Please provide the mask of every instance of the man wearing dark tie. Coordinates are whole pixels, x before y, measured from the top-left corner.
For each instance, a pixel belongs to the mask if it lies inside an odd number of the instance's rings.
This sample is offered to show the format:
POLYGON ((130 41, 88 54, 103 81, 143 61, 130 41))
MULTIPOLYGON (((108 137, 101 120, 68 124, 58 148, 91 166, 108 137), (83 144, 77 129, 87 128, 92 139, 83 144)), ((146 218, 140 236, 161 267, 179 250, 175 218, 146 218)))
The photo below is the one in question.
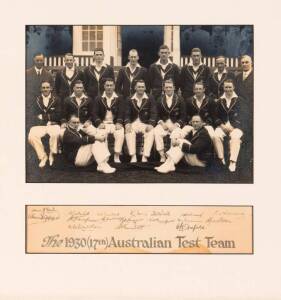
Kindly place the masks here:
POLYGON ((210 71, 209 67, 202 63, 202 54, 200 49, 198 48, 193 48, 191 52, 191 59, 190 63, 182 67, 180 77, 180 86, 182 94, 182 95, 186 101, 189 98, 193 95, 193 88, 195 83, 201 81, 202 81, 205 87, 206 92, 205 92, 208 96, 209 92, 209 83, 210 71))
POLYGON ((83 80, 83 72, 77 69, 76 65, 75 67, 75 62, 73 54, 69 53, 66 53, 64 57, 65 67, 58 71, 56 75, 55 82, 55 90, 57 94, 62 100, 71 95, 73 91, 74 82, 78 80, 84 81, 83 80))
POLYGON ((127 65, 123 67, 119 70, 116 82, 116 90, 117 94, 121 95, 125 98, 132 96, 135 92, 135 87, 136 81, 141 79, 145 81, 147 89, 147 92, 149 92, 148 83, 147 72, 146 68, 142 67, 138 62, 139 58, 137 50, 133 49, 129 51, 129 55, 128 57, 129 61, 127 65))
POLYGON ((159 54, 159 60, 150 66, 148 72, 149 84, 153 95, 156 101, 158 101, 163 92, 163 82, 167 79, 172 79, 174 83, 175 87, 176 94, 179 88, 180 72, 179 67, 175 64, 169 59, 170 52, 168 46, 162 45, 159 49, 158 56, 159 54))
POLYGON ((110 78, 114 79, 114 71, 112 67, 104 63, 104 51, 102 48, 98 48, 94 50, 94 54, 93 57, 94 61, 93 64, 85 68, 84 73, 84 79, 86 94, 94 100, 98 95, 102 95, 104 91, 104 79, 106 78, 110 78))
POLYGON ((216 59, 216 68, 213 72, 210 77, 209 84, 210 96, 215 99, 218 99, 223 95, 224 91, 223 84, 226 79, 230 79, 235 80, 235 76, 234 73, 228 71, 226 67, 226 60, 224 56, 218 56, 216 59))

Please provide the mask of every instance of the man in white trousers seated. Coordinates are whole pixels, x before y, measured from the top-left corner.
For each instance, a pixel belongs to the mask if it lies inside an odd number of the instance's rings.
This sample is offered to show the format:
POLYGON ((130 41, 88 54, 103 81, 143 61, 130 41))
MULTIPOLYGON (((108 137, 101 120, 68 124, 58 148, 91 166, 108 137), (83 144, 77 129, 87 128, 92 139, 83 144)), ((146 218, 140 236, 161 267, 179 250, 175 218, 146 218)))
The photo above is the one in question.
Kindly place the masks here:
POLYGON ((142 133, 144 137, 144 144, 142 158, 142 162, 147 162, 150 155, 154 140, 154 126, 156 125, 157 117, 157 107, 154 99, 152 95, 148 96, 145 92, 146 88, 144 80, 139 80, 136 82, 135 89, 136 93, 131 97, 127 98, 125 105, 125 121, 124 119, 125 127, 125 134, 128 150, 131 157, 131 163, 137 162, 136 151, 136 133, 142 133))
POLYGON ((168 173, 176 170, 176 166, 181 160, 184 157, 188 165, 199 167, 206 167, 210 161, 212 157, 213 153, 213 147, 211 139, 209 134, 207 130, 204 126, 204 124, 200 115, 194 115, 191 120, 191 124, 193 128, 185 138, 179 138, 172 141, 173 143, 170 149, 166 152, 167 160, 160 166, 154 168, 160 173, 168 173))
POLYGON ((84 93, 84 86, 82 80, 77 80, 74 84, 73 89, 73 93, 70 97, 65 98, 62 104, 62 108, 61 131, 60 136, 62 140, 65 129, 67 126, 67 121, 73 114, 78 116, 81 123, 80 129, 84 131, 88 135, 95 136, 97 129, 93 125, 93 109, 94 101, 84 93))
POLYGON ((230 160, 229 167, 230 172, 235 172, 236 168, 236 164, 240 149, 241 142, 241 138, 243 135, 243 129, 242 131, 244 120, 243 116, 244 112, 242 107, 243 105, 243 99, 237 96, 234 90, 234 82, 230 79, 224 80, 224 94, 218 99, 215 120, 215 138, 218 157, 221 161, 223 165, 225 165, 224 150, 223 141, 226 136, 230 136, 229 147, 229 162, 230 160))
POLYGON ((96 133, 95 136, 91 135, 87 135, 84 131, 80 129, 81 125, 79 118, 75 115, 71 115, 64 133, 62 142, 63 144, 63 153, 67 160, 72 163, 77 167, 83 167, 87 166, 91 164, 95 161, 97 162, 97 171, 104 173, 113 173, 117 170, 111 167, 108 163, 108 161, 110 154, 105 144, 105 136, 100 133, 96 133))
POLYGON ((52 94, 52 88, 50 82, 44 80, 41 84, 41 95, 34 99, 32 106, 32 111, 31 124, 33 125, 30 130, 28 136, 28 140, 30 144, 34 149, 40 162, 39 167, 44 168, 48 160, 51 167, 54 161, 54 155, 57 154, 58 148, 58 144, 60 132, 60 128, 59 124, 60 120, 61 104, 59 98, 52 94), (48 134, 49 136, 49 144, 50 152, 48 157, 41 139, 48 134))
POLYGON ((93 109, 93 120, 94 124, 97 128, 97 132, 103 132, 106 137, 106 144, 107 140, 108 134, 113 134, 115 140, 114 147, 114 163, 120 163, 120 154, 122 151, 125 136, 124 135, 124 129, 123 125, 124 117, 123 109, 124 105, 122 96, 118 96, 115 92, 115 86, 114 79, 110 78, 106 78, 104 81, 104 92, 102 96, 97 96, 94 102, 93 109))
POLYGON ((160 157, 160 162, 165 162, 166 159, 164 147, 164 137, 169 135, 172 140, 174 136, 177 136, 181 134, 181 129, 185 122, 185 117, 186 113, 185 108, 185 104, 183 98, 179 96, 175 93, 175 88, 172 79, 168 79, 164 81, 164 88, 163 86, 164 94, 157 100, 158 116, 158 125, 154 128, 156 149, 159 153, 160 157))

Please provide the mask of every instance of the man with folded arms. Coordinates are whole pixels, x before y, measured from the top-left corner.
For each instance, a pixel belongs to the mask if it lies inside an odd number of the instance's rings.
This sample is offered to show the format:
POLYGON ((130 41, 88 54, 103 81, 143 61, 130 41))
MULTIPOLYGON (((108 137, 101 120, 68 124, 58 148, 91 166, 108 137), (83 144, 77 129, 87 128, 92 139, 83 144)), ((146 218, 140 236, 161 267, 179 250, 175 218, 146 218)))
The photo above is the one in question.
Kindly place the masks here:
POLYGON ((236 168, 236 164, 240 149, 241 142, 241 138, 243 135, 242 127, 243 129, 244 123, 243 125, 244 120, 242 114, 244 114, 242 106, 243 99, 237 96, 234 90, 234 85, 233 80, 229 79, 224 81, 224 95, 218 100, 217 105, 215 120, 215 125, 216 127, 214 140, 215 138, 218 155, 218 157, 225 166, 224 150, 223 141, 226 136, 230 137, 229 145, 230 155, 230 161, 229 168, 230 172, 235 172, 236 168))
POLYGON ((172 79, 174 83, 175 87, 176 94, 179 88, 180 78, 180 71, 178 66, 169 59, 170 51, 167 45, 162 45, 159 49, 158 56, 159 54, 159 60, 155 63, 152 64, 149 68, 148 74, 149 82, 150 87, 155 100, 158 101, 163 92, 163 84, 164 80, 168 79, 172 79))
POLYGON ((117 94, 121 95, 125 98, 132 96, 135 92, 135 87, 136 81, 140 79, 144 80, 146 84, 147 90, 148 92, 148 86, 147 69, 141 66, 138 62, 139 58, 137 50, 133 49, 129 51, 129 55, 128 57, 129 61, 127 65, 123 67, 119 70, 116 82, 116 90, 117 94))
POLYGON ((83 167, 87 166, 91 164, 95 161, 97 162, 97 171, 104 173, 113 173, 117 170, 111 167, 107 162, 110 156, 110 154, 105 144, 105 136, 99 133, 94 136, 87 135, 84 131, 80 130, 80 122, 79 118, 75 115, 71 115, 68 122, 65 132, 63 136, 63 152, 67 160, 73 164, 78 167, 83 167))
POLYGON ((212 157, 212 150, 213 148, 211 139, 208 133, 200 116, 198 115, 194 115, 191 120, 191 123, 193 128, 191 132, 183 139, 180 138, 175 140, 170 150, 166 152, 167 159, 163 165, 154 168, 160 173, 168 173, 176 170, 176 166, 181 160, 184 157, 188 165, 199 167, 206 167, 210 161, 212 157))
POLYGON ((181 127, 183 127, 185 120, 185 104, 183 99, 175 93, 175 89, 173 81, 170 79, 164 80, 164 93, 161 97, 160 101, 157 102, 158 112, 158 124, 154 130, 155 136, 155 140, 156 148, 159 153, 160 157, 160 162, 165 162, 164 142, 163 138, 169 134, 171 139, 181 134, 181 127))
POLYGON ((54 155, 57 154, 58 148, 58 143, 60 132, 60 128, 59 124, 60 118, 60 112, 61 104, 59 98, 52 94, 52 88, 50 82, 44 80, 41 84, 41 95, 37 97, 32 106, 32 111, 33 115, 31 119, 32 126, 28 135, 28 140, 31 145, 34 149, 40 161, 39 166, 40 168, 44 168, 49 158, 49 165, 52 166, 54 161, 54 155), (41 140, 45 135, 49 135, 49 146, 50 150, 49 157, 47 155, 41 140))
POLYGON ((93 109, 93 120, 94 124, 97 128, 97 132, 103 132, 107 139, 108 134, 113 134, 115 140, 114 151, 114 163, 120 163, 120 153, 121 153, 124 141, 123 112, 123 100, 122 96, 117 95, 114 90, 115 87, 113 78, 106 78, 105 81, 104 88, 105 90, 102 96, 99 96, 95 99, 93 109))
POLYGON ((136 92, 133 96, 128 98, 125 105, 125 135, 129 153, 131 157, 131 163, 137 162, 136 151, 136 133, 142 133, 144 137, 144 146, 142 158, 142 162, 147 162, 150 155, 154 140, 154 126, 156 125, 157 117, 157 108, 153 96, 148 96, 145 92, 146 89, 144 80, 138 80, 135 87, 136 92))

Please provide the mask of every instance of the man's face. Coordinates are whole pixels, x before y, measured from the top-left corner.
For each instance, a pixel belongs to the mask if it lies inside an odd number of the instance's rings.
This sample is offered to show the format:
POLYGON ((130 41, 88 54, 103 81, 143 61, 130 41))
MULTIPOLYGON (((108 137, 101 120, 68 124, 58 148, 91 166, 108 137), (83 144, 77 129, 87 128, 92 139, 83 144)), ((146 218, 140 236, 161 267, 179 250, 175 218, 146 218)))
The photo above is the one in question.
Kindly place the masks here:
POLYGON ((72 68, 74 64, 74 57, 69 55, 70 56, 65 56, 65 59, 64 57, 65 64, 68 68, 72 68))
POLYGON ((75 84, 75 85, 73 89, 74 93, 76 97, 81 97, 84 91, 84 87, 82 83, 79 83, 75 84))
POLYGON ((191 58, 194 65, 199 65, 201 60, 201 53, 199 52, 192 52, 191 54, 191 58))
POLYGON ((199 98, 203 97, 205 90, 205 88, 200 84, 196 84, 194 87, 193 91, 197 98, 199 98))
POLYGON ((164 91, 166 95, 171 96, 172 96, 174 92, 174 88, 175 89, 173 84, 168 82, 169 83, 165 83, 164 86, 164 91))
POLYGON ((98 63, 102 63, 104 59, 104 55, 103 51, 96 51, 94 54, 94 60, 98 63))
POLYGON ((199 130, 201 127, 202 129, 203 123, 201 119, 200 116, 193 116, 191 120, 191 124, 192 126, 195 130, 199 130))
POLYGON ((42 55, 38 55, 34 57, 34 65, 37 67, 35 68, 41 69, 43 67, 44 63, 44 56, 42 55))
POLYGON ((69 119, 69 123, 70 127, 76 130, 78 130, 80 122, 78 117, 72 116, 70 120, 69 119))
POLYGON ((131 52, 128 57, 130 64, 135 65, 138 63, 139 57, 137 53, 135 52, 131 52))
POLYGON ((165 61, 167 61, 170 53, 168 49, 160 49, 159 54, 160 60, 165 61))
POLYGON ((46 82, 43 82, 41 86, 41 91, 44 96, 45 97, 49 96, 49 95, 51 92, 51 88, 50 83, 46 82))
POLYGON ((111 95, 113 94, 115 87, 115 86, 114 82, 110 81, 106 81, 104 85, 105 90, 106 94, 111 95))
POLYGON ((225 82, 224 85, 224 92, 228 95, 232 95, 233 91, 234 93, 234 88, 233 84, 229 82, 225 82))
POLYGON ((139 95, 143 95, 146 89, 145 84, 141 82, 138 82, 135 87, 136 93, 139 95))
POLYGON ((250 70, 252 66, 252 62, 250 58, 251 57, 244 57, 241 59, 241 63, 243 71, 248 71, 250 70))
POLYGON ((222 72, 224 69, 226 64, 225 63, 225 59, 223 58, 217 58, 216 61, 216 67, 217 67, 219 72, 222 72))

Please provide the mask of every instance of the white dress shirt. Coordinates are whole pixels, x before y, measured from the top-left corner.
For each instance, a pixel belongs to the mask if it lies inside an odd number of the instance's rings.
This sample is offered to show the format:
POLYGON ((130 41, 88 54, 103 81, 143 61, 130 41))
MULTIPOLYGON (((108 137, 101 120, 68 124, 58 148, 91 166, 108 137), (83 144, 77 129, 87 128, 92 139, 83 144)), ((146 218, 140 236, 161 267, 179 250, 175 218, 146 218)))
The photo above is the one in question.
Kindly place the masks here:
POLYGON ((48 107, 51 96, 51 94, 49 94, 46 98, 42 93, 43 103, 45 107, 48 107))

